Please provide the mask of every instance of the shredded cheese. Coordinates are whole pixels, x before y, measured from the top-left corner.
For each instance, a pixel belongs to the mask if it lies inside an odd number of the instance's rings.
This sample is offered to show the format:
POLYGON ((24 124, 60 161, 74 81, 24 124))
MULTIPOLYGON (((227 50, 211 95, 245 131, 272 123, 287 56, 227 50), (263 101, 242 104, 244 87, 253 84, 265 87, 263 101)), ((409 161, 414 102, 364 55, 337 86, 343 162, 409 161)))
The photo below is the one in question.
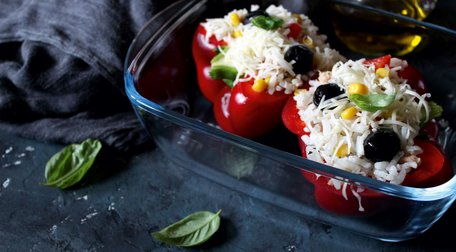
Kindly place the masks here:
MULTIPOLYGON (((408 172, 418 167, 420 159, 416 156, 422 152, 421 148, 414 144, 413 139, 418 135, 421 123, 429 118, 430 107, 426 99, 431 96, 428 94, 420 95, 410 87, 406 80, 399 78, 397 72, 407 67, 407 62, 393 57, 389 66, 384 66, 391 74, 383 76, 378 76, 373 65, 367 66, 363 64, 364 60, 341 62, 336 63, 330 71, 320 73, 320 78, 309 82, 310 86, 309 91, 295 92, 294 99, 296 100, 300 118, 306 125, 305 131, 310 134, 302 136, 301 140, 305 143, 308 158, 315 161, 325 163, 336 168, 394 184, 401 184, 408 172), (361 83, 367 86, 369 93, 394 94, 396 98, 388 108, 389 113, 379 110, 371 112, 360 109, 354 118, 348 120, 341 117, 341 113, 347 108, 356 106, 356 104, 348 99, 348 86, 353 83, 361 83), (380 128, 390 128, 399 136, 401 144, 401 150, 390 162, 372 162, 365 157, 363 144, 368 135, 380 128), (318 107, 313 104, 313 95, 317 87, 329 83, 335 83, 346 92, 338 97, 321 101, 318 107), (349 155, 345 156, 337 156, 337 150, 343 145, 347 145, 349 155)), ((353 196, 357 198, 359 203, 359 211, 363 211, 360 194, 352 188, 353 196)), ((328 183, 340 189, 339 183, 346 183, 341 181, 337 182, 334 178, 328 183)), ((346 185, 342 185, 342 197, 346 198, 346 185)))
POLYGON ((307 147, 306 152, 311 154, 309 158, 318 162, 322 162, 340 169, 365 175, 380 180, 396 184, 402 183, 407 172, 418 166, 416 154, 420 154, 420 148, 414 144, 413 140, 418 134, 421 122, 429 118, 430 108, 426 99, 430 94, 421 95, 414 91, 406 81, 398 77, 397 72, 407 66, 407 62, 393 57, 390 65, 385 67, 392 73, 388 76, 376 76, 374 66, 367 66, 363 64, 364 60, 341 62, 336 63, 331 71, 321 73, 324 77, 323 82, 319 79, 309 81, 310 87, 308 92, 295 92, 295 98, 301 119, 306 125, 305 131, 311 134, 301 137, 307 147), (387 108, 393 112, 385 118, 385 113, 379 110, 374 112, 360 110, 352 120, 346 120, 340 117, 341 113, 348 107, 357 106, 348 97, 347 93, 328 100, 322 100, 317 108, 313 102, 313 94, 318 86, 329 83, 335 83, 345 90, 353 83, 362 83, 367 86, 369 92, 376 93, 395 94, 395 101, 387 108), (363 143, 370 133, 375 131, 381 127, 394 129, 401 141, 401 152, 391 161, 386 164, 382 162, 373 163, 364 157, 363 143), (349 155, 340 157, 335 154, 340 147, 346 143, 349 155), (411 157, 409 162, 399 162, 403 156, 411 157))
MULTIPOLYGON (((289 95, 304 84, 303 83, 320 70, 325 71, 330 69, 335 62, 345 60, 337 51, 330 48, 326 41, 326 36, 318 33, 318 29, 307 16, 293 14, 281 6, 270 5, 265 11, 271 16, 284 20, 282 27, 276 30, 267 30, 257 27, 250 23, 242 22, 235 25, 230 17, 235 16, 244 21, 249 12, 247 9, 234 10, 221 18, 207 19, 202 25, 206 31, 205 39, 208 41, 213 36, 219 41, 224 40, 227 44, 227 49, 221 52, 224 54, 224 61, 228 64, 235 67, 238 73, 233 85, 250 78, 256 79, 265 79, 269 78, 268 86, 266 91, 271 94, 277 91, 282 91, 289 95), (285 60, 284 56, 287 49, 294 45, 301 44, 304 38, 308 38, 308 41, 312 41, 312 47, 307 47, 314 52, 313 66, 313 70, 304 75, 300 74, 296 74, 293 70, 292 63, 285 60), (298 23, 302 28, 302 34, 297 38, 288 37, 290 30, 288 26, 294 23, 298 23), (233 36, 234 33, 239 34, 243 36, 233 36)), ((258 9, 258 5, 252 5, 250 11, 254 11, 258 9)))

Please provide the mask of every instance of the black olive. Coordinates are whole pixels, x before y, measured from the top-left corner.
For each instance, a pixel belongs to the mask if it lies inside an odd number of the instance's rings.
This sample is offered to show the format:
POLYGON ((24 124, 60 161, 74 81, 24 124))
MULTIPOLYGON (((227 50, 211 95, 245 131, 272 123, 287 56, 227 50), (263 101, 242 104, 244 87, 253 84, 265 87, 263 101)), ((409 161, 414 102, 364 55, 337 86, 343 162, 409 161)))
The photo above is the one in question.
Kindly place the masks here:
POLYGON ((318 107, 320 103, 324 96, 324 100, 328 100, 332 98, 336 97, 344 93, 344 90, 340 88, 337 84, 332 83, 328 83, 328 84, 321 85, 317 87, 314 93, 313 99, 313 103, 318 107))
POLYGON ((265 11, 260 9, 252 12, 250 12, 248 13, 244 21, 244 23, 250 23, 250 20, 255 17, 258 16, 262 16, 269 17, 269 14, 265 11))
POLYGON ((311 70, 313 63, 313 53, 310 49, 305 46, 301 45, 293 45, 295 46, 291 46, 285 53, 285 57, 284 55, 285 60, 289 62, 293 61, 295 62, 291 65, 293 66, 293 71, 298 74, 304 74, 311 70))
POLYGON ((391 161, 394 157, 399 151, 401 146, 400 138, 393 130, 389 129, 380 129, 368 135, 364 142, 364 149, 365 157, 370 160, 374 162, 387 161, 391 161))

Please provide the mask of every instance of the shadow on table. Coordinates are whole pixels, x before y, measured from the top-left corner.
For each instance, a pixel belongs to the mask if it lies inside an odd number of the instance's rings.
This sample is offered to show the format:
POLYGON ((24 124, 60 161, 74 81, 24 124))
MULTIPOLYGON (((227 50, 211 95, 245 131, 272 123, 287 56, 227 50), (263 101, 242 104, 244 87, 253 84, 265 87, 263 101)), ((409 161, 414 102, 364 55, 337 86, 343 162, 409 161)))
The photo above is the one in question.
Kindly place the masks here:
POLYGON ((134 155, 130 153, 127 153, 116 150, 104 144, 101 150, 92 166, 88 171, 81 181, 69 189, 77 189, 96 184, 114 176, 116 176, 123 172, 127 169, 129 161, 134 155))

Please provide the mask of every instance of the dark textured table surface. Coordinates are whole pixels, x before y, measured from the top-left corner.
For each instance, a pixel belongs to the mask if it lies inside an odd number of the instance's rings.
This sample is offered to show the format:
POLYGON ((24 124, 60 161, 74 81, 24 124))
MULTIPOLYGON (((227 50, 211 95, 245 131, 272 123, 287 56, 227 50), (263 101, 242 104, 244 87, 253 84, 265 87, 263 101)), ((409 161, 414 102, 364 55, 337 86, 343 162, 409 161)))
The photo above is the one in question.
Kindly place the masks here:
POLYGON ((200 251, 456 251, 456 244, 453 240, 456 217, 455 205, 425 234, 415 239, 398 243, 388 243, 352 234, 341 228, 326 225, 307 220, 293 213, 267 204, 214 183, 174 164, 164 156, 160 149, 153 147, 128 159, 106 156, 101 159, 103 176, 94 173, 78 187, 66 190, 53 189, 39 184, 44 181, 44 170, 47 160, 64 146, 40 142, 0 133, 0 251, 179 251, 183 250, 200 251), (183 249, 163 244, 152 237, 149 232, 155 231, 193 212, 203 210, 216 211, 222 209, 222 220, 220 230, 205 244, 193 249, 183 249))

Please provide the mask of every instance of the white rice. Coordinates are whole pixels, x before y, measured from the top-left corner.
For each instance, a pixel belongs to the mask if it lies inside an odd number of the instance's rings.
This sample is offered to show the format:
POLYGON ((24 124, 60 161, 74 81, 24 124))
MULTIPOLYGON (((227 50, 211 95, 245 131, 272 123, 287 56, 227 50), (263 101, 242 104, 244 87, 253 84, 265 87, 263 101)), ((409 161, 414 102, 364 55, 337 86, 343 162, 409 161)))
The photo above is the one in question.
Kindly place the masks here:
MULTIPOLYGON (((230 12, 222 18, 207 19, 202 25, 206 31, 206 41, 208 42, 210 37, 214 36, 218 40, 224 40, 228 45, 228 50, 224 53, 225 61, 237 69, 238 75, 233 84, 235 85, 241 81, 252 78, 257 79, 269 79, 267 91, 271 94, 277 91, 282 91, 287 94, 291 94, 319 70, 324 71, 329 70, 335 62, 346 60, 335 50, 330 48, 326 41, 326 36, 318 33, 318 29, 307 16, 302 14, 298 15, 292 13, 281 6, 270 5, 265 11, 271 16, 280 18, 284 21, 282 27, 276 30, 265 30, 257 27, 250 23, 246 24, 241 23, 237 26, 233 25, 230 19, 230 15, 234 13, 238 15, 241 20, 244 20, 249 12, 245 9, 234 10, 230 12), (312 70, 308 73, 303 75, 294 73, 292 63, 285 60, 284 55, 288 48, 294 45, 301 44, 304 38, 308 38, 313 42, 310 48, 314 54, 312 70), (293 23, 299 23, 303 30, 303 34, 295 40, 286 36, 290 31, 288 26, 293 23), (235 38, 231 35, 235 32, 240 32, 243 36, 235 38)), ((252 5, 250 11, 254 11, 258 9, 258 5, 252 5)))
POLYGON ((401 184, 409 171, 416 168, 419 164, 418 154, 422 152, 421 148, 415 145, 413 140, 418 134, 420 127, 420 123, 428 118, 430 109, 426 99, 430 94, 420 95, 413 90, 406 81, 398 77, 397 72, 407 66, 407 62, 393 57, 389 67, 390 75, 382 79, 375 74, 374 66, 367 66, 363 64, 364 60, 341 62, 335 64, 331 71, 320 73, 322 78, 310 81, 310 90, 297 90, 294 97, 297 102, 300 118, 306 125, 305 131, 311 133, 301 137, 306 145, 306 151, 309 159, 327 164, 343 170, 371 177, 375 179, 395 184, 401 184), (362 83, 368 87, 370 93, 395 94, 395 100, 387 109, 392 112, 390 117, 382 110, 374 112, 363 111, 359 107, 355 118, 348 120, 341 118, 340 114, 347 108, 356 105, 347 98, 349 94, 345 93, 336 99, 331 99, 320 103, 318 109, 313 103, 313 95, 317 87, 328 83, 335 83, 345 90, 353 83, 362 83), (363 144, 367 136, 380 128, 391 128, 400 138, 401 150, 390 162, 372 162, 365 157, 363 144), (347 144, 349 155, 340 157, 335 154, 342 144, 347 144), (337 106, 331 110, 325 108, 337 106), (408 161, 402 161, 405 157, 408 161))

